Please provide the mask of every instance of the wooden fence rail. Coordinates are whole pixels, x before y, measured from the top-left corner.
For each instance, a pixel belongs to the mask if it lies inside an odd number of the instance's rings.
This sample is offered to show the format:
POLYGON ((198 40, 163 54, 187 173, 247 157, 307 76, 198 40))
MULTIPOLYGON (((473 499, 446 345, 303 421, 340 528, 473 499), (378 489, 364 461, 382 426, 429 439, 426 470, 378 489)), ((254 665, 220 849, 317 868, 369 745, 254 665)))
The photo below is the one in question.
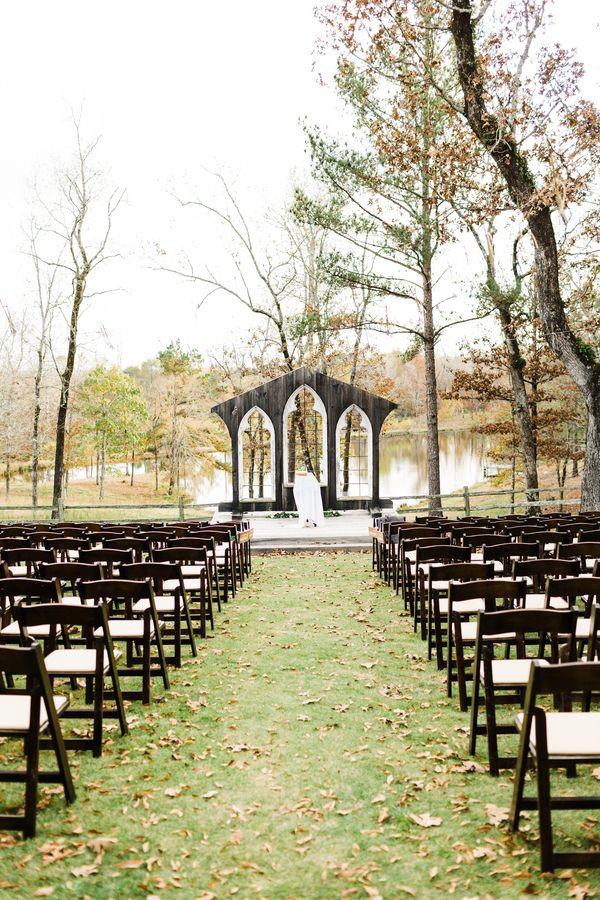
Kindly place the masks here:
MULTIPOLYGON (((474 490, 465 485, 461 492, 434 495, 433 499, 439 500, 444 512, 454 512, 466 515, 493 510, 497 511, 506 510, 514 512, 526 508, 538 508, 541 512, 542 506, 563 507, 579 506, 581 499, 562 499, 560 486, 536 490, 537 500, 527 500, 524 489, 474 490), (508 504, 501 502, 481 503, 479 498, 497 498, 511 498, 508 504), (542 495, 550 495, 544 501, 542 495), (450 501, 450 506, 442 501, 450 501)), ((214 504, 187 503, 180 497, 177 503, 123 504, 64 504, 59 510, 58 519, 84 520, 91 518, 89 514, 95 511, 102 514, 97 517, 110 521, 123 518, 121 511, 135 511, 141 513, 137 518, 162 518, 176 520, 183 520, 214 509, 214 504), (154 511, 154 516, 148 511, 154 511)), ((43 521, 51 518, 52 509, 51 505, 39 505, 34 508, 30 504, 0 505, 0 520, 6 518, 6 513, 22 513, 24 518, 43 521)), ((412 495, 391 498, 401 513, 425 513, 426 509, 420 501, 429 501, 429 495, 412 495), (398 506, 403 501, 414 501, 412 506, 398 506)))

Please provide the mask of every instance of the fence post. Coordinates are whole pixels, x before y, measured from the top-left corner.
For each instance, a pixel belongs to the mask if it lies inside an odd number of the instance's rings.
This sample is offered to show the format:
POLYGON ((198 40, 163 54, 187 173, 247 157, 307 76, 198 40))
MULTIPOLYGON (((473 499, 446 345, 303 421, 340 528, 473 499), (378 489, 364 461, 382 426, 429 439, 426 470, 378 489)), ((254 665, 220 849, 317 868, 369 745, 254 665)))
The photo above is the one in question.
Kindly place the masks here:
POLYGON ((182 522, 185 518, 185 512, 184 499, 182 495, 180 495, 178 499, 179 513, 179 518, 182 522))
POLYGON ((463 488, 463 492, 465 512, 465 516, 470 516, 470 510, 471 512, 470 503, 470 499, 469 488, 466 484, 463 488))

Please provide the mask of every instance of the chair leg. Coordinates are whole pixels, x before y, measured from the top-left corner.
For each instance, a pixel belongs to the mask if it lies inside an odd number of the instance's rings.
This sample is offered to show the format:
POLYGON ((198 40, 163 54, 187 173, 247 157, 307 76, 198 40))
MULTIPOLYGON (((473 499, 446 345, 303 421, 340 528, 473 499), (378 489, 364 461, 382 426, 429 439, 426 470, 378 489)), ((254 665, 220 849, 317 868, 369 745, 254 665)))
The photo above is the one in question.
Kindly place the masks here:
POLYGON ((187 599, 184 595, 182 602, 183 602, 184 614, 186 622, 188 635, 191 651, 193 657, 197 657, 197 650, 193 628, 190 611, 187 599))
POLYGON ((537 776, 537 787, 539 822, 541 867, 541 871, 554 871, 553 837, 552 832, 550 786, 550 773, 546 749, 547 745, 547 739, 544 716, 535 714, 537 758, 536 762, 537 776))
POLYGON ((114 656, 111 643, 109 654, 109 669, 116 710, 122 736, 128 734, 129 730, 127 722, 117 665, 114 656))
POLYGON ((202 577, 201 592, 203 597, 205 597, 205 613, 208 612, 208 614, 211 626, 211 630, 214 630, 214 620, 212 598, 212 588, 210 578, 205 577, 203 572, 202 577))
POLYGON ((177 669, 181 667, 181 608, 177 597, 174 601, 174 646, 173 663, 177 669))
POLYGON ((219 612, 221 611, 221 606, 220 587, 218 569, 217 563, 215 557, 213 556, 210 561, 210 567, 212 571, 212 575, 209 577, 212 577, 214 581, 215 591, 215 597, 217 605, 219 612))
POLYGON ((53 710, 49 712, 49 732, 53 743, 61 782, 64 790, 66 802, 70 804, 74 802, 76 797, 72 776, 67 756, 66 748, 56 713, 53 710))
POLYGON ((479 673, 474 670, 473 681, 473 686, 471 704, 470 731, 469 738, 469 754, 473 757, 476 753, 476 744, 478 729, 479 696, 480 682, 479 673))
POLYGON ((442 623, 441 615, 439 607, 439 596, 434 596, 433 601, 433 621, 432 625, 435 635, 435 643, 437 666, 438 670, 442 670, 445 664, 443 654, 443 646, 442 623))
POLYGON ((150 704, 151 688, 151 667, 150 650, 151 646, 149 628, 144 629, 144 636, 142 650, 142 704, 150 704))
POLYGON ((520 815, 523 808, 523 801, 525 778, 528 764, 529 748, 529 724, 525 718, 522 724, 516 768, 513 787, 513 792, 509 817, 509 826, 512 832, 516 832, 519 827, 520 815))
MULTIPOLYGON (((499 767, 498 736, 493 687, 488 685, 487 678, 484 689, 485 695, 486 726, 488 749, 489 764, 490 776, 499 777, 499 767)), ((473 694, 471 703, 475 705, 475 698, 473 694)))
POLYGON ((102 651, 99 656, 100 664, 96 672, 93 714, 93 736, 92 747, 93 757, 100 757, 102 753, 103 719, 104 691, 103 656, 102 651))
POLYGON ((28 734, 26 741, 26 774, 23 833, 25 838, 35 838, 36 828, 37 800, 39 769, 39 731, 38 734, 28 734))

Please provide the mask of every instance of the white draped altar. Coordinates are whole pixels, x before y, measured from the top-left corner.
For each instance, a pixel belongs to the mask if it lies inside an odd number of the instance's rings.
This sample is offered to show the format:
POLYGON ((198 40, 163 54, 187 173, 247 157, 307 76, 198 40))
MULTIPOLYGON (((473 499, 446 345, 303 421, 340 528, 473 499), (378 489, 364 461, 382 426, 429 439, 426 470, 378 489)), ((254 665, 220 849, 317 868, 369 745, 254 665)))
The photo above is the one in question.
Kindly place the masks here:
POLYGON ((320 485, 313 473, 296 472, 293 493, 299 517, 301 527, 316 526, 324 526, 324 517, 320 485))

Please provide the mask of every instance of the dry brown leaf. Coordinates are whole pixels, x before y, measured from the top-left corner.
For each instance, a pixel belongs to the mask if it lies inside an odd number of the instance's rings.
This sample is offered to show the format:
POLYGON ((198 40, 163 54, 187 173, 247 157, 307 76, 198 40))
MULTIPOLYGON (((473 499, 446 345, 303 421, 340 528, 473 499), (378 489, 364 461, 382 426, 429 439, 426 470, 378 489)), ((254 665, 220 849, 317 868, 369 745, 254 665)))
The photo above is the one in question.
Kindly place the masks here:
POLYGON ((494 804, 487 804, 485 808, 488 815, 488 820, 489 824, 496 826, 508 820, 509 810, 506 808, 499 807, 494 804))
POLYGON ((382 824, 387 821, 390 817, 389 812, 387 807, 384 806, 380 809, 377 821, 378 824, 382 824))
POLYGON ((36 890, 33 894, 33 896, 51 896, 54 892, 54 887, 46 886, 47 887, 42 887, 36 890))
POLYGON ((97 874, 99 870, 97 865, 93 864, 83 865, 79 867, 72 869, 71 872, 75 877, 86 878, 92 875, 97 874))
POLYGON ((422 814, 410 814, 409 818, 421 827, 426 828, 440 826, 443 818, 432 816, 428 813, 424 813, 422 814))

